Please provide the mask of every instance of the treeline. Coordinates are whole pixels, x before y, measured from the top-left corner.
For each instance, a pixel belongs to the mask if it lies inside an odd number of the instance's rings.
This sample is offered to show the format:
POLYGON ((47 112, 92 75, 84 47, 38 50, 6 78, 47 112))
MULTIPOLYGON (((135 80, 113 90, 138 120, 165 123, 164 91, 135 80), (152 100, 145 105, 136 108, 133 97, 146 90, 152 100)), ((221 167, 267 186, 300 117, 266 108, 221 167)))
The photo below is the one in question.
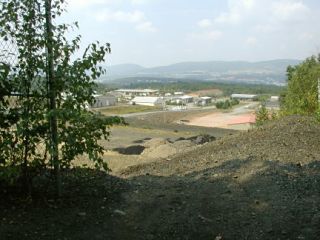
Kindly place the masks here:
POLYGON ((201 81, 183 80, 171 79, 171 81, 159 82, 140 82, 122 83, 124 82, 118 83, 100 84, 100 89, 113 89, 125 87, 126 88, 140 88, 144 89, 149 88, 154 89, 158 89, 162 92, 169 92, 182 91, 187 92, 203 90, 210 89, 218 89, 222 90, 225 96, 229 96, 234 93, 253 94, 279 95, 283 92, 285 88, 280 86, 272 85, 268 85, 237 83, 225 83, 215 82, 201 81))
POLYGON ((232 100, 219 101, 214 105, 218 108, 216 109, 228 109, 233 107, 234 106, 239 104, 240 103, 239 100, 235 99, 230 99, 232 100))
POLYGON ((318 82, 320 78, 320 53, 317 57, 315 56, 308 58, 300 64, 295 66, 289 66, 287 69, 287 78, 288 86, 286 91, 282 96, 282 111, 286 114, 294 114, 311 115, 320 113, 319 105, 318 92, 318 82))
POLYGON ((311 56, 301 63, 295 66, 288 66, 287 71, 287 87, 281 95, 280 101, 281 107, 280 112, 275 112, 272 110, 268 110, 264 104, 257 110, 256 115, 256 125, 258 126, 262 125, 267 121, 275 119, 282 116, 291 115, 301 115, 314 116, 320 122, 320 101, 319 96, 320 86, 320 54, 317 56, 311 56))

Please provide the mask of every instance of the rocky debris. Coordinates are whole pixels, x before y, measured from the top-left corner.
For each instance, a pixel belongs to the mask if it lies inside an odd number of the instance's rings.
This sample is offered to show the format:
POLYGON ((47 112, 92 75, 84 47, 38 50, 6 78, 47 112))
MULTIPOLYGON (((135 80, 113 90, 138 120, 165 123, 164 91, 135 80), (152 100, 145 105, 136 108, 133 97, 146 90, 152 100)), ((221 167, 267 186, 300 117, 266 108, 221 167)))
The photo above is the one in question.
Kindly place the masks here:
POLYGON ((147 141, 143 144, 144 149, 145 148, 141 154, 141 157, 146 157, 150 159, 159 158, 167 158, 167 157, 175 154, 193 150, 194 146, 201 145, 208 142, 215 140, 215 136, 205 135, 197 135, 199 136, 194 136, 189 138, 185 138, 181 137, 176 139, 174 139, 154 138, 147 141))
POLYGON ((181 152, 186 150, 187 149, 195 146, 196 144, 193 142, 189 140, 180 140, 182 141, 177 141, 173 143, 172 142, 172 146, 176 148, 177 150, 177 152, 181 152))
MULTIPOLYGON (((320 154, 319 150, 320 142, 320 124, 315 122, 314 118, 297 116, 291 116, 268 124, 262 127, 224 137, 220 139, 195 148, 189 147, 189 151, 183 151, 172 157, 170 161, 159 161, 146 164, 138 169, 159 175, 186 174, 190 172, 200 171, 223 164, 223 168, 218 169, 210 175, 220 174, 219 176, 223 175, 227 172, 241 180, 244 177, 254 174, 266 165, 271 166, 277 164, 292 164, 292 168, 301 169, 310 166, 310 163, 320 159, 320 154), (230 173, 237 170, 237 172, 230 173)), ((133 173, 130 173, 130 167, 126 170, 128 174, 141 174, 132 168, 133 173)), ((185 143, 191 139, 177 141, 172 144, 176 144, 181 141, 185 143)), ((202 139, 197 137, 193 141, 203 142, 202 139)), ((157 154, 161 155, 161 151, 157 154)))
POLYGON ((198 135, 200 136, 195 136, 187 139, 182 137, 177 139, 154 138, 145 142, 143 146, 145 147, 144 151, 141 153, 141 157, 150 158, 148 159, 159 158, 166 158, 175 154, 187 151, 190 151, 197 145, 203 144, 216 138, 212 137, 214 136, 204 135, 198 135))
POLYGON ((150 148, 157 146, 162 145, 169 143, 166 139, 162 138, 151 138, 153 139, 147 140, 143 145, 145 146, 143 147, 150 148))
POLYGON ((213 136, 207 135, 200 135, 198 136, 193 140, 195 144, 200 145, 198 144, 202 144, 216 140, 217 139, 213 136))
POLYGON ((172 155, 176 154, 178 152, 176 148, 172 145, 174 144, 167 143, 167 144, 158 145, 151 147, 147 148, 142 152, 141 156, 147 158, 165 158, 172 155))
POLYGON ((65 201, 58 202, 59 207, 55 209, 48 208, 46 203, 42 208, 34 207, 35 202, 24 207, 15 204, 11 206, 6 199, 0 197, 1 205, 0 218, 1 222, 0 235, 4 239, 135 239, 143 240, 152 239, 171 239, 175 240, 190 239, 206 240, 211 239, 257 239, 261 240, 276 239, 319 239, 320 210, 319 206, 320 198, 319 184, 320 180, 320 125, 309 118, 293 116, 271 123, 261 128, 237 134, 203 145, 198 145, 187 139, 183 139, 147 148, 144 151, 181 144, 194 144, 190 151, 181 153, 146 164, 137 165, 122 173, 124 178, 107 175, 103 172, 80 169, 73 169, 75 179, 64 186, 67 194, 65 201), (86 213, 84 217, 76 217, 79 211, 86 213), (79 171, 83 171, 83 177, 79 179, 79 171))

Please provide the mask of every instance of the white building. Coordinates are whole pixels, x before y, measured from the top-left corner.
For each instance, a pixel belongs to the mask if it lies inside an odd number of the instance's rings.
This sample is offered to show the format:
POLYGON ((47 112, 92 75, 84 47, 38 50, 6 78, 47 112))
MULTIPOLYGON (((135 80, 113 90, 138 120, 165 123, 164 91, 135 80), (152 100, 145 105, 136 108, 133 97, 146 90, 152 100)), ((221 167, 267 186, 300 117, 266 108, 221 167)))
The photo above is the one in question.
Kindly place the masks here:
POLYGON ((180 97, 177 99, 184 103, 192 103, 193 101, 193 97, 191 96, 185 95, 180 97))
POLYGON ((280 97, 278 96, 271 96, 270 99, 270 101, 275 102, 279 101, 280 97))
POLYGON ((138 105, 151 106, 155 106, 162 105, 163 103, 163 99, 159 97, 135 97, 129 102, 133 105, 138 105))
POLYGON ((212 98, 207 96, 203 96, 205 97, 200 97, 200 104, 203 105, 203 106, 208 104, 212 102, 212 98))
POLYGON ((231 99, 246 100, 256 100, 258 99, 258 95, 248 94, 232 94, 231 97, 231 99))
POLYGON ((148 89, 119 89, 114 91, 119 94, 128 99, 132 99, 133 97, 140 96, 154 96, 158 95, 159 91, 158 90, 148 89))
POLYGON ((90 107, 94 108, 98 108, 103 107, 112 106, 116 105, 116 97, 114 96, 108 95, 110 96, 98 95, 94 95, 95 101, 95 103, 90 107))

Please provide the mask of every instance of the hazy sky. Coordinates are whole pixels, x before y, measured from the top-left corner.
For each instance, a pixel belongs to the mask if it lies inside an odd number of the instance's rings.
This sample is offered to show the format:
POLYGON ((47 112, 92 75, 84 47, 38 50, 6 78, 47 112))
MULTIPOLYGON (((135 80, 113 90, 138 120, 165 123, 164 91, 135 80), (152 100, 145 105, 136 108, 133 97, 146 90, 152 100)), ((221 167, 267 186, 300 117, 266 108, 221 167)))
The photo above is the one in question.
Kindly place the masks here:
POLYGON ((320 26, 319 22, 320 10, 320 0, 314 0, 180 0, 68 0, 67 12, 64 16, 65 22, 79 21, 83 47, 93 41, 107 42, 111 43, 112 53, 108 58, 107 62, 112 65, 124 63, 133 63, 148 66, 164 65, 184 61, 233 60, 246 60, 250 61, 288 58, 303 59, 311 55, 320 52, 320 26))

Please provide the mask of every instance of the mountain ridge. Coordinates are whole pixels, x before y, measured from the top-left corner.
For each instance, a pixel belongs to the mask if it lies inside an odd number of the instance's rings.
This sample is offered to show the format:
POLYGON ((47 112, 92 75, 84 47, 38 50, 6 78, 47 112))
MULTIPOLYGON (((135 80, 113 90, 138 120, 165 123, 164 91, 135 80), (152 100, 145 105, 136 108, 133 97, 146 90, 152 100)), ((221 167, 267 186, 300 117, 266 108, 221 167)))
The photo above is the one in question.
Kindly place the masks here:
POLYGON ((124 64, 114 65, 107 68, 107 74, 106 81, 110 80, 114 80, 126 77, 166 77, 182 79, 190 79, 208 81, 227 81, 250 82, 272 84, 278 84, 283 85, 285 82, 286 74, 286 70, 289 65, 298 65, 302 60, 292 59, 273 59, 275 60, 255 61, 187 61, 168 65, 152 67, 146 67, 136 64, 124 64))

